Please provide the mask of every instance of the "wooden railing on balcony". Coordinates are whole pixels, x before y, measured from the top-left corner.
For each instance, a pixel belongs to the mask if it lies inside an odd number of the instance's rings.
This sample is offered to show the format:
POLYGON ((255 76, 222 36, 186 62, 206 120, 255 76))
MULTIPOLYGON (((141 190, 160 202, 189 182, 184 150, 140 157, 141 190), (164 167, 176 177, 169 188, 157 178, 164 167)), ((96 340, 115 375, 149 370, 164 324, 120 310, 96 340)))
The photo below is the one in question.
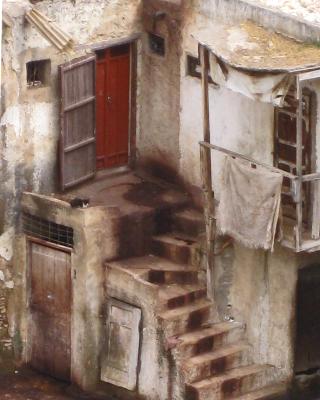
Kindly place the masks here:
MULTIPOLYGON (((312 216, 309 224, 302 220, 297 218, 291 219, 286 218, 283 222, 283 238, 281 241, 282 245, 297 252, 306 251, 315 251, 320 249, 320 173, 315 173, 301 176, 301 182, 303 183, 299 185, 299 177, 295 175, 256 160, 252 158, 210 143, 201 141, 200 143, 201 153, 201 164, 206 164, 212 151, 217 151, 233 158, 244 160, 254 167, 259 166, 282 175, 290 179, 291 187, 290 195, 296 208, 300 206, 302 195, 302 184, 307 182, 313 184, 313 202, 308 206, 312 207, 312 216)), ((212 182, 207 183, 206 173, 208 168, 202 167, 205 192, 210 191, 210 186, 212 191, 212 182)), ((214 213, 209 216, 214 218, 214 213)), ((298 214, 297 209, 295 214, 298 214)), ((213 200, 214 196, 211 194, 213 200)))

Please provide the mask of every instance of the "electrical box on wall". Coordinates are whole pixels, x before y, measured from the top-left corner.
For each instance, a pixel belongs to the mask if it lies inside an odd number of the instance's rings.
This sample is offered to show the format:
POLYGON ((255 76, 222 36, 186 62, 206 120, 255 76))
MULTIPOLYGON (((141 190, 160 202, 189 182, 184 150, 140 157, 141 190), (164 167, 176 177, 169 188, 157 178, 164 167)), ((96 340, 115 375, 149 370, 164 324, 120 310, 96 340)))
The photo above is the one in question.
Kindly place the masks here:
POLYGON ((148 35, 149 43, 149 47, 151 52, 160 56, 165 56, 165 39, 162 37, 153 33, 149 33, 148 35))
POLYGON ((137 373, 139 353, 140 333, 141 309, 133 306, 121 301, 111 298, 108 304, 108 314, 106 324, 106 335, 107 339, 106 346, 101 358, 101 380, 105 382, 131 390, 135 390, 137 382, 137 373))

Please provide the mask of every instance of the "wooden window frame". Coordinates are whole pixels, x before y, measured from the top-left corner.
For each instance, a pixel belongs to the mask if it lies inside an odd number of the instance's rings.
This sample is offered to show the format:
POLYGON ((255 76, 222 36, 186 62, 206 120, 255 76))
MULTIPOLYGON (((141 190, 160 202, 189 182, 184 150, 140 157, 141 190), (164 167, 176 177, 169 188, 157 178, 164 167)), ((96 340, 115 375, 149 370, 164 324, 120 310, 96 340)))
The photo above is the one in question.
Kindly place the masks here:
MULTIPOLYGON (((307 114, 303 113, 302 118, 306 123, 310 137, 309 140, 308 156, 309 162, 309 170, 303 172, 303 174, 310 174, 315 167, 315 153, 316 149, 315 144, 315 131, 314 110, 316 101, 316 97, 313 91, 306 87, 304 90, 303 97, 308 99, 308 107, 307 114)), ((279 121, 279 115, 282 114, 289 116, 294 114, 296 119, 298 118, 297 110, 294 110, 295 96, 296 90, 294 86, 290 91, 289 96, 294 100, 290 100, 294 103, 289 105, 289 110, 278 107, 274 107, 274 147, 273 154, 274 166, 280 168, 281 161, 279 161, 278 143, 279 121)), ((304 225, 305 223, 309 229, 311 225, 313 217, 312 214, 313 202, 312 198, 313 198, 311 187, 305 187, 305 194, 307 202, 304 214, 304 225)), ((288 171, 295 174, 297 173, 293 171, 288 171)), ((308 185, 307 181, 304 185, 308 185)))
MULTIPOLYGON (((201 65, 200 58, 187 53, 186 56, 186 75, 201 80, 202 76, 201 69, 201 65), (197 66, 199 67, 199 71, 197 71, 197 66)), ((210 75, 210 71, 209 70, 208 77, 208 83, 212 85, 218 89, 219 85, 213 81, 210 75)))

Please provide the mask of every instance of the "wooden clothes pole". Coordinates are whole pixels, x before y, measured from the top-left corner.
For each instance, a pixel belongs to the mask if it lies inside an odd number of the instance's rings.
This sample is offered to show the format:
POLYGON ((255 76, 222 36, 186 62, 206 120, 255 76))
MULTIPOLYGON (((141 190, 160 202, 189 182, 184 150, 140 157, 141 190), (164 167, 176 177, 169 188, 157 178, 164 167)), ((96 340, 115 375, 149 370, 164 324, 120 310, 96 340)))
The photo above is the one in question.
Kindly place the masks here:
MULTIPOLYGON (((214 216, 214 198, 212 190, 211 152, 211 149, 200 145, 200 154, 201 174, 204 197, 204 208, 206 231, 207 265, 207 297, 213 300, 214 295, 213 284, 214 252, 215 231, 214 216)), ((201 45, 200 50, 200 54, 202 74, 202 90, 203 112, 203 138, 204 142, 210 143, 210 125, 209 102, 209 86, 208 82, 209 74, 209 52, 205 47, 201 45)))

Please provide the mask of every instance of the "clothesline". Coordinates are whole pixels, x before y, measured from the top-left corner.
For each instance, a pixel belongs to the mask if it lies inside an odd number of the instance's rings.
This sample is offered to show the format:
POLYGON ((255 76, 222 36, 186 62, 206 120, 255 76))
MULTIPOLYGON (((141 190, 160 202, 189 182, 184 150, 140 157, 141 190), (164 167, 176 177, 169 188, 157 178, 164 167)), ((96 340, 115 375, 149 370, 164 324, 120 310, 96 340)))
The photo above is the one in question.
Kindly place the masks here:
POLYGON ((201 141, 202 142, 199 142, 200 145, 211 149, 219 151, 233 157, 239 158, 247 161, 254 165, 261 166, 272 171, 280 174, 291 179, 295 179, 299 178, 295 175, 285 171, 269 165, 258 161, 246 156, 230 150, 214 145, 213 144, 201 141))

